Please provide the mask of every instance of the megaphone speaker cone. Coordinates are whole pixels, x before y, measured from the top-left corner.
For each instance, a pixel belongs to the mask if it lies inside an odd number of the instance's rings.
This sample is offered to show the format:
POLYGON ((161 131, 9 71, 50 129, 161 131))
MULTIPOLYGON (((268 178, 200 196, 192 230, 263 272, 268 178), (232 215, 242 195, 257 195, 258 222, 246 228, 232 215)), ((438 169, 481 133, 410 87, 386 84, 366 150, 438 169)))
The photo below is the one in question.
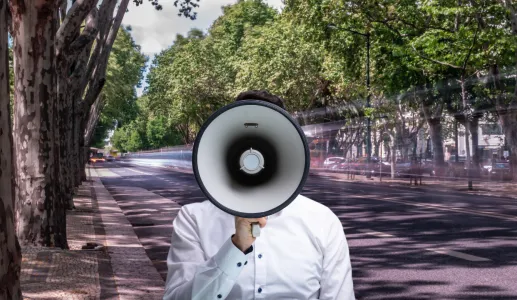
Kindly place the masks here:
POLYGON ((233 215, 250 218, 262 217, 276 213, 292 202, 301 191, 309 172, 310 159, 308 145, 302 130, 290 115, 284 110, 270 103, 258 100, 246 100, 232 103, 216 111, 203 125, 195 140, 192 159, 194 174, 201 189, 210 201, 219 208, 233 215))

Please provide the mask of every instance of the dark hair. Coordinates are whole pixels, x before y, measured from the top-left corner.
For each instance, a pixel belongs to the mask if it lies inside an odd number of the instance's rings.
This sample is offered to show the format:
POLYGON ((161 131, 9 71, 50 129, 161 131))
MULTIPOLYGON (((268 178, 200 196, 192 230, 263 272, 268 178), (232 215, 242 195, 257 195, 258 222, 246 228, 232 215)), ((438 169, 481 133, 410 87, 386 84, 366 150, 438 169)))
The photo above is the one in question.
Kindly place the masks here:
POLYGON ((278 96, 272 94, 265 90, 251 90, 240 93, 236 98, 235 101, 250 100, 254 99, 255 100, 259 100, 266 101, 270 103, 274 104, 282 108, 283 109, 285 109, 284 102, 284 100, 278 96))

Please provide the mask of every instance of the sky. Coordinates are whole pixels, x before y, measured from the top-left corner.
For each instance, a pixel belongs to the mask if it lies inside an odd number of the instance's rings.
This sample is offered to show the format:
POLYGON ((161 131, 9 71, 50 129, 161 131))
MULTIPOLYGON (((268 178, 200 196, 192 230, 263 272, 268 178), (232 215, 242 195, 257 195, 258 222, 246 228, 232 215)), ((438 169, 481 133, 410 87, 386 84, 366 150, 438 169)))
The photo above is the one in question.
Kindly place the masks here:
MULTIPOLYGON (((222 13, 221 7, 225 5, 233 4, 237 2, 236 0, 200 0, 200 6, 196 10, 198 14, 196 20, 191 20, 184 17, 179 17, 177 13, 178 9, 173 5, 174 0, 160 0, 159 2, 164 8, 160 11, 156 11, 148 1, 144 1, 144 4, 138 7, 131 0, 129 10, 126 14, 123 20, 123 26, 131 25, 132 29, 131 34, 136 43, 141 46, 141 50, 145 55, 149 56, 149 64, 152 60, 154 55, 169 47, 173 42, 177 34, 181 34, 186 35, 191 28, 197 28, 206 31, 210 26, 222 13)), ((279 10, 283 7, 281 0, 265 0, 269 5, 279 10)), ((137 90, 139 97, 145 86, 137 90)))

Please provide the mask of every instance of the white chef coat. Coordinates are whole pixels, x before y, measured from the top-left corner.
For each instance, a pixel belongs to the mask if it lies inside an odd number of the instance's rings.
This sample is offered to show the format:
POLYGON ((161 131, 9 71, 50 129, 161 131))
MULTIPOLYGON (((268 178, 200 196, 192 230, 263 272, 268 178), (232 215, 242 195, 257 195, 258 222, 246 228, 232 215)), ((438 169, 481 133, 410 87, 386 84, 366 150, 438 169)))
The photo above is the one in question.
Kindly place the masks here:
POLYGON ((300 195, 288 206, 280 212, 268 217, 267 224, 256 239, 251 252, 246 255, 232 243, 231 236, 235 233, 234 216, 222 211, 208 201, 183 206, 174 221, 171 245, 167 259, 168 271, 164 300, 208 299, 309 299, 354 300, 352 273, 348 246, 340 220, 329 208, 306 197, 300 195))

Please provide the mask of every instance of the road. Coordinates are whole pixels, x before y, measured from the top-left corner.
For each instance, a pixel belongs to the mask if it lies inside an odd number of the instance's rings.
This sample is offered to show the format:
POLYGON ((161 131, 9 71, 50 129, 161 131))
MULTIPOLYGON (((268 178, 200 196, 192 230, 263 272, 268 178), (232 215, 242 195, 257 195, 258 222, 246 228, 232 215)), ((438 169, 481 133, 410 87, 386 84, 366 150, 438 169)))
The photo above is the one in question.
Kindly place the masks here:
MULTIPOLYGON (((354 284, 357 299, 517 299, 517 200, 513 199, 440 192, 428 190, 334 181, 320 176, 310 176, 304 189, 303 194, 331 208, 341 220, 350 246, 354 284)), ((166 277, 166 257, 169 246, 173 219, 182 205, 205 200, 192 175, 159 168, 118 162, 110 162, 97 167, 104 183, 134 227, 136 233, 162 277, 166 277)))

